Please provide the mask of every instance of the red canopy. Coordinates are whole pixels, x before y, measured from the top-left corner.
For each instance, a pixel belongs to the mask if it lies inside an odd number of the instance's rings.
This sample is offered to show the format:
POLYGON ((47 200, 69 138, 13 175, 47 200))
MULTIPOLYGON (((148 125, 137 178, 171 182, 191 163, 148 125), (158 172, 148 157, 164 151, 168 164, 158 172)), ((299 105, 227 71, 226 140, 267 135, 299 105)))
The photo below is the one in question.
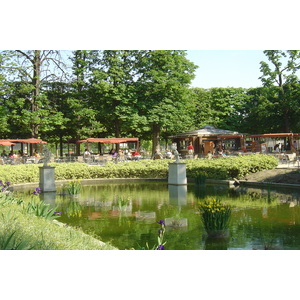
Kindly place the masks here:
POLYGON ((30 139, 10 139, 11 142, 27 143, 35 144, 34 143, 38 144, 42 143, 43 144, 47 144, 47 142, 43 141, 40 139, 32 138, 28 138, 30 139))
POLYGON ((86 139, 77 141, 77 143, 89 142, 89 143, 93 142, 98 143, 111 143, 115 144, 120 143, 133 142, 137 142, 138 140, 138 138, 88 138, 86 139))
POLYGON ((262 134, 250 135, 249 137, 253 138, 266 137, 284 137, 293 136, 297 136, 300 134, 294 133, 296 134, 292 133, 270 133, 268 134, 262 134))
POLYGON ((14 143, 13 143, 8 140, 0 140, 0 145, 7 146, 12 146, 16 144, 14 143))

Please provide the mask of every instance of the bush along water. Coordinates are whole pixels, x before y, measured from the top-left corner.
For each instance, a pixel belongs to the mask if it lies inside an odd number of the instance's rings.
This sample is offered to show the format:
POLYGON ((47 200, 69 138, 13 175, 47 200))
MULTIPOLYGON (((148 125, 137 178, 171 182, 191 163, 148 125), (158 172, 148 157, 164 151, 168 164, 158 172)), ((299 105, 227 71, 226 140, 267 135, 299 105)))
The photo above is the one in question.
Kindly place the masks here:
MULTIPOLYGON (((144 160, 142 161, 133 161, 120 164, 116 164, 108 162, 105 166, 99 168, 99 166, 89 166, 83 163, 51 163, 51 166, 55 166, 55 180, 77 180, 86 179, 109 178, 168 178, 168 160, 144 160)), ((188 178, 196 178, 198 173, 206 174, 207 179, 223 179, 242 178, 248 174, 257 172, 263 170, 275 168, 278 164, 278 160, 274 157, 269 155, 249 155, 247 156, 210 159, 195 159, 186 161, 187 175, 188 178)), ((0 166, 0 178, 13 184, 33 182, 38 182, 39 178, 39 166, 36 164, 7 166, 7 165, 0 166)))
POLYGON ((206 231, 209 236, 216 235, 224 235, 229 226, 229 224, 231 213, 231 208, 230 206, 220 202, 220 200, 213 198, 207 199, 204 203, 200 203, 200 208, 199 206, 202 221, 206 231))

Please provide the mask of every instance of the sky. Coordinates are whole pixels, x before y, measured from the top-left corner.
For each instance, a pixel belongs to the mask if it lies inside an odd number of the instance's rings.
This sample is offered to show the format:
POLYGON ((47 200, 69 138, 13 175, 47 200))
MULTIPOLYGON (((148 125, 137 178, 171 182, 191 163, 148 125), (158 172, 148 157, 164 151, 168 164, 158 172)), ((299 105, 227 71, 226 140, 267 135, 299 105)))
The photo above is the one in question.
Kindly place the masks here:
POLYGON ((189 50, 187 53, 187 58, 198 66, 198 68, 195 73, 197 75, 190 85, 193 87, 205 88, 220 87, 238 87, 249 88, 262 86, 261 80, 257 78, 261 77, 260 66, 260 61, 267 61, 267 57, 264 55, 263 50, 189 50))

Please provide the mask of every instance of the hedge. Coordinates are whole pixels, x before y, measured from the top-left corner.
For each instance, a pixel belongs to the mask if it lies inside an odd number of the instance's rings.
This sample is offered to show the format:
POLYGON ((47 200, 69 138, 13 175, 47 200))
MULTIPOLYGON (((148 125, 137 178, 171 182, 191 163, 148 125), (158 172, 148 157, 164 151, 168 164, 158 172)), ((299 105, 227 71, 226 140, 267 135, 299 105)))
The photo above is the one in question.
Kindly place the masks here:
MULTIPOLYGON (((52 163, 50 165, 55 167, 55 180, 95 179, 108 178, 168 178, 168 164, 172 161, 166 160, 149 160, 133 161, 115 164, 109 161, 105 166, 89 166, 83 163, 52 163)), ((215 179, 224 179, 241 178, 249 174, 268 169, 273 169, 278 165, 278 161, 275 157, 267 155, 248 155, 246 156, 229 157, 212 159, 202 159, 186 160, 187 175, 188 178, 196 178, 200 175, 204 175, 206 178, 215 179)), ((12 184, 22 183, 39 182, 39 176, 39 165, 33 164, 26 165, 0 165, 0 179, 4 181, 8 181, 12 184)))

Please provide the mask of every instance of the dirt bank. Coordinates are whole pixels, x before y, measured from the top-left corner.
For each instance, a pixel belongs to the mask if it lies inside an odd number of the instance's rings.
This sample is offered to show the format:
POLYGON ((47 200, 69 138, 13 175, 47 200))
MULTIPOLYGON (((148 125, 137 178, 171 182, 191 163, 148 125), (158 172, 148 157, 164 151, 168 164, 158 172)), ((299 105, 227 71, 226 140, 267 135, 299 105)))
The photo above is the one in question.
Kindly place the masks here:
POLYGON ((245 176, 247 177, 241 178, 241 179, 249 181, 266 182, 281 183, 296 184, 300 184, 300 170, 294 169, 290 169, 286 168, 288 169, 275 169, 262 171, 252 174, 245 176))

